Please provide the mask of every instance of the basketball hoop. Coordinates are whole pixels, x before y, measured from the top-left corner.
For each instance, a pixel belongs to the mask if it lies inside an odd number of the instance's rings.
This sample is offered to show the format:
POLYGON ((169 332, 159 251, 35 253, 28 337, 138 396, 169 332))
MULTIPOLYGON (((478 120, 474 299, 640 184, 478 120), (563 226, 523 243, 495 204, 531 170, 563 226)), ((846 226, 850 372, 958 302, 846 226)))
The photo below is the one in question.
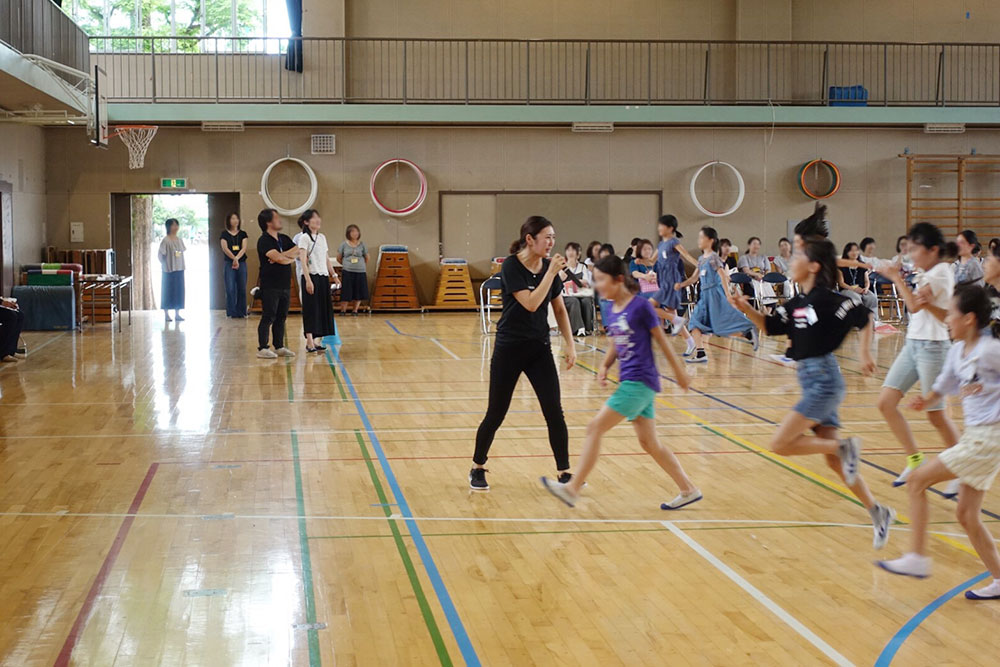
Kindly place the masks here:
POLYGON ((158 126, 144 125, 123 125, 115 127, 112 136, 118 136, 129 150, 129 168, 134 170, 144 168, 144 157, 149 146, 158 129, 158 126))

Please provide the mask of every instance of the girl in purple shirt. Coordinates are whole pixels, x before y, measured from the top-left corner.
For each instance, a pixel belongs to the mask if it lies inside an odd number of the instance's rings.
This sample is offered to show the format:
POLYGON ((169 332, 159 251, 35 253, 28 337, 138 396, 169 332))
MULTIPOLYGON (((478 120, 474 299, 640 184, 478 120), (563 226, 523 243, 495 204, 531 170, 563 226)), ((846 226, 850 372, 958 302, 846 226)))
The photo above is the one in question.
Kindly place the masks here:
POLYGON ((636 296, 633 291, 634 284, 622 259, 610 256, 597 261, 594 273, 595 287, 602 298, 612 301, 606 325, 612 345, 598 370, 598 381, 606 387, 608 372, 617 358, 620 365, 618 388, 588 426, 578 472, 566 483, 542 477, 542 484, 554 495, 571 507, 575 506, 586 478, 592 470, 598 459, 602 435, 624 419, 630 420, 641 445, 667 473, 680 488, 680 494, 670 501, 661 504, 661 509, 674 510, 700 500, 703 496, 687 476, 675 455, 661 444, 656 433, 654 405, 660 386, 652 345, 654 340, 664 353, 680 386, 686 390, 691 380, 668 343, 656 312, 648 300, 636 296))

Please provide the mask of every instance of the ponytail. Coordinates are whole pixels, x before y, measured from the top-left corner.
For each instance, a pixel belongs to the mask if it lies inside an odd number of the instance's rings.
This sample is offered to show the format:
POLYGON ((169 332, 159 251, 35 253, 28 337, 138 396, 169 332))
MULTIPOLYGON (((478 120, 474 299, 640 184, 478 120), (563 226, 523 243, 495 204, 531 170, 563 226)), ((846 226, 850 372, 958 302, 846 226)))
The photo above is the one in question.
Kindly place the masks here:
POLYGON ((613 254, 611 254, 597 261, 594 268, 616 280, 621 277, 625 286, 631 293, 638 293, 638 285, 634 278, 629 274, 625 261, 621 258, 613 254))
POLYGON ((717 231, 712 227, 708 226, 704 226, 700 229, 704 236, 712 241, 712 250, 717 253, 719 251, 720 245, 719 237, 717 231))
POLYGON ((509 254, 516 254, 527 245, 527 236, 537 237, 547 228, 552 226, 551 222, 543 216, 529 216, 521 226, 519 238, 511 244, 509 254))

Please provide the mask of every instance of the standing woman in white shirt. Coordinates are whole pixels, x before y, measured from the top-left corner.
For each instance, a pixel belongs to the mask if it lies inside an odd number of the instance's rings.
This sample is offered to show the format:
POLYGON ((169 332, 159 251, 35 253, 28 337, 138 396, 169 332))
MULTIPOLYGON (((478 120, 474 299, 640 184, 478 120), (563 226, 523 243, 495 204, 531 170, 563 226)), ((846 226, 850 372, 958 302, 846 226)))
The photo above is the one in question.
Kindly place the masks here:
MULTIPOLYGON (((919 451, 910 427, 898 407, 904 395, 919 381, 922 393, 929 394, 936 378, 940 375, 951 344, 948 327, 945 323, 955 286, 954 274, 950 264, 941 260, 955 249, 946 244, 942 231, 930 223, 922 222, 912 226, 908 236, 910 258, 918 270, 913 291, 903 278, 899 265, 895 264, 881 268, 882 275, 894 282, 911 315, 904 346, 887 373, 878 402, 878 407, 896 438, 907 453, 907 466, 894 482, 894 486, 904 485, 909 475, 924 461, 924 455, 919 451)), ((939 398, 925 406, 927 418, 939 433, 945 447, 951 447, 959 440, 959 433, 948 415, 944 398, 939 398)))
POLYGON ((298 222, 302 232, 298 237, 299 258, 302 268, 300 283, 303 328, 308 352, 321 352, 326 349, 322 344, 322 337, 335 334, 334 317, 330 292, 330 278, 336 278, 329 255, 329 248, 325 235, 319 231, 321 226, 321 218, 315 209, 307 209, 300 217, 298 222))

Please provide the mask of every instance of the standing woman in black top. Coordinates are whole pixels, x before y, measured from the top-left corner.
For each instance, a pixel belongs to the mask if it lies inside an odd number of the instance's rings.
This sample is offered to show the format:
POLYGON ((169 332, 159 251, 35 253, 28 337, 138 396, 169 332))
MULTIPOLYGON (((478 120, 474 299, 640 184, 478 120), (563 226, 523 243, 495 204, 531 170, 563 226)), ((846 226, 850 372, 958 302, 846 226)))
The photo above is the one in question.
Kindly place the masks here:
POLYGON ((247 274, 246 258, 248 241, 248 234, 241 229, 241 220, 238 212, 233 212, 227 217, 226 228, 220 235, 220 242, 223 252, 227 259, 223 268, 226 294, 226 307, 227 317, 240 318, 247 318, 246 290, 247 274))
POLYGON ((496 343, 491 363, 488 409, 476 435, 476 446, 469 478, 472 490, 489 490, 484 467, 496 432, 503 422, 521 373, 526 375, 536 394, 548 427, 548 434, 561 484, 571 480, 568 446, 568 431, 561 405, 559 379, 550 344, 547 311, 551 302, 563 338, 566 368, 571 369, 575 365, 576 356, 568 314, 561 295, 562 283, 558 275, 567 263, 561 255, 548 256, 554 246, 555 234, 552 224, 542 216, 531 216, 521 226, 519 239, 511 245, 511 254, 501 264, 501 290, 503 309, 497 328, 496 343))

